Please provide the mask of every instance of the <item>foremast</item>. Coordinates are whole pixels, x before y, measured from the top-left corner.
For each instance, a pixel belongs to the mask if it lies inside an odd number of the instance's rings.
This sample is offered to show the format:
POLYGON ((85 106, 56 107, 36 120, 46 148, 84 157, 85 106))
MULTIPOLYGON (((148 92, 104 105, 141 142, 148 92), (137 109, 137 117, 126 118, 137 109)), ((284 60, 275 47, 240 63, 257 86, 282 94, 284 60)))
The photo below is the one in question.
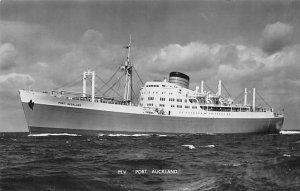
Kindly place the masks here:
POLYGON ((125 74, 125 87, 123 100, 126 101, 128 101, 130 95, 130 105, 131 105, 133 100, 132 89, 132 67, 133 67, 131 62, 130 59, 131 41, 131 34, 130 36, 130 40, 127 46, 124 47, 127 49, 127 57, 125 63, 121 65, 121 69, 124 70, 125 74))

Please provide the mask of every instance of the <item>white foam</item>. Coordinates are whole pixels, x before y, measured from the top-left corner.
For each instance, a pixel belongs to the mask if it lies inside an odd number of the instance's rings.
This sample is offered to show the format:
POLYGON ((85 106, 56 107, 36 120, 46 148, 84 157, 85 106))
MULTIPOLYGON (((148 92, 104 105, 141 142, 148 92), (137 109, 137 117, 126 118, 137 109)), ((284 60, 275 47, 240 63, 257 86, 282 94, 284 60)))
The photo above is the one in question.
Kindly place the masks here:
POLYGON ((283 154, 284 157, 291 157, 291 155, 287 154, 283 154))
POLYGON ((190 149, 195 149, 195 146, 193 145, 182 145, 180 146, 187 147, 190 149))
POLYGON ((300 134, 300 131, 293 131, 284 130, 280 131, 280 134, 300 134))
POLYGON ((135 137, 144 136, 151 136, 151 134, 108 134, 107 136, 115 137, 116 136, 131 136, 135 137))
MULTIPOLYGON (((132 136, 133 137, 148 136, 152 136, 154 134, 98 134, 98 137, 102 136, 106 136, 115 137, 123 136, 127 137, 128 135, 128 137, 132 136)), ((160 134, 157 134, 157 136, 162 137, 168 136, 166 135, 160 134)))
POLYGON ((138 137, 139 136, 151 136, 153 134, 133 134, 132 136, 138 137))
POLYGON ((207 145, 205 146, 200 146, 198 147, 210 148, 214 148, 216 146, 214 145, 207 145))
POLYGON ((46 133, 42 134, 29 134, 28 136, 38 137, 51 136, 80 136, 82 135, 75 134, 61 133, 52 133, 54 134, 50 133, 46 133))

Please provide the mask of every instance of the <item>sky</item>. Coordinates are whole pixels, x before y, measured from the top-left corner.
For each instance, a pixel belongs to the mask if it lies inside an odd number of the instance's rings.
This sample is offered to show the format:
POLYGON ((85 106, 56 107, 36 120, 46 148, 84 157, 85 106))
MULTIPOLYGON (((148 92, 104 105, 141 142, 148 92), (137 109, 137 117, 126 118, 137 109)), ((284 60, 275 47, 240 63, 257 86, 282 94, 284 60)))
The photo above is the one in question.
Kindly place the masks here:
POLYGON ((131 60, 143 81, 154 80, 164 80, 172 70, 182 72, 190 76, 190 85, 192 89, 203 81, 216 92, 218 80, 222 80, 233 99, 242 92, 244 88, 255 88, 267 103, 279 111, 284 111, 285 116, 284 129, 300 129, 299 121, 300 109, 300 0, 205 0, 201 1, 189 0, 86 0, 66 0, 62 1, 54 0, 0 0, 0 131, 28 131, 18 92, 19 89, 29 89, 39 91, 49 91, 59 87, 77 78, 88 68, 95 70, 98 76, 105 80, 109 78, 126 58, 126 51, 124 47, 132 35, 132 49, 131 60))

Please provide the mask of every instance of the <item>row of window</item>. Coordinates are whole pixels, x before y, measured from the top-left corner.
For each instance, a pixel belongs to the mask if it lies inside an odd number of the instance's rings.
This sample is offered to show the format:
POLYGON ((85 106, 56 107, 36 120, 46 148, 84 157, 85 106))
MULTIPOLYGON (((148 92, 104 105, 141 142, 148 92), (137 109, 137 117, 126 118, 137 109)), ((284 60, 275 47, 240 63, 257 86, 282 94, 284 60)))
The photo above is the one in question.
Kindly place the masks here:
POLYGON ((146 87, 159 87, 159 85, 146 85, 146 87))
POLYGON ((204 113, 200 112, 202 113, 198 112, 178 112, 181 114, 203 114, 207 115, 205 114, 210 115, 232 115, 229 113, 204 113))
MULTIPOLYGON (((158 94, 160 92, 157 92, 153 91, 152 94, 158 94)), ((173 95, 173 93, 171 92, 169 92, 169 95, 173 95)), ((141 94, 146 94, 146 92, 141 92, 141 94)), ((166 94, 166 92, 161 92, 161 94, 166 94)), ((149 92, 148 90, 148 94, 151 94, 150 90, 149 92)))
MULTIPOLYGON (((173 101, 174 103, 175 99, 176 98, 169 98, 169 101, 173 101)), ((154 97, 148 97, 148 100, 154 100, 154 97)), ((164 101, 167 99, 163 98, 160 98, 160 101, 164 101)), ((182 99, 177 99, 177 102, 182 102, 182 99)), ((141 100, 143 100, 142 97, 141 100)), ((187 100, 184 101, 187 102, 187 100)))
MULTIPOLYGON (((159 104, 159 107, 165 107, 165 104, 159 104)), ((151 105, 148 103, 147 102, 147 106, 153 106, 153 103, 151 103, 151 105)), ((182 108, 182 105, 177 105, 177 108, 182 108)), ((197 109, 197 106, 192 106, 192 109, 197 109)), ((185 108, 189 109, 190 107, 191 106, 186 106, 183 108, 185 108)), ((175 105, 171 105, 171 107, 175 107, 175 105)))

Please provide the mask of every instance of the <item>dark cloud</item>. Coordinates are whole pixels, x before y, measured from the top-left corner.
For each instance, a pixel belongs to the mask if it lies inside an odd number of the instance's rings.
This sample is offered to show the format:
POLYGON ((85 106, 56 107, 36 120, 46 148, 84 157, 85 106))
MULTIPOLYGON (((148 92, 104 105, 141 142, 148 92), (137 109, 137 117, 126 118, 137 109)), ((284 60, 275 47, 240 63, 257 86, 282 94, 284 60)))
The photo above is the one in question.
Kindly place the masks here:
POLYGON ((262 47, 263 51, 269 54, 272 54, 282 50, 285 47, 291 44, 292 42, 292 38, 293 28, 291 25, 284 23, 279 22, 272 24, 268 24, 265 28, 263 32, 262 47))

